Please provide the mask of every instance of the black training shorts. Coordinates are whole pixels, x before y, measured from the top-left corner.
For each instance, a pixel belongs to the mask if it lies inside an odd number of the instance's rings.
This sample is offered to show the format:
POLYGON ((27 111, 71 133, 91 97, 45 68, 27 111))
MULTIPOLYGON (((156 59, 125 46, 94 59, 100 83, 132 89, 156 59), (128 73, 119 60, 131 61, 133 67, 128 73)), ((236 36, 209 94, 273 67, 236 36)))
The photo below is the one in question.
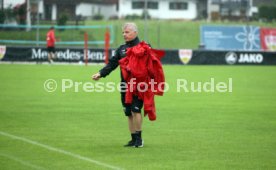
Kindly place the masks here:
POLYGON ((143 106, 143 101, 139 99, 138 100, 138 96, 133 96, 133 100, 131 104, 126 104, 125 101, 125 97, 126 93, 121 93, 121 101, 123 106, 124 112, 126 116, 131 116, 132 114, 132 112, 139 113, 141 113, 141 110, 143 106))
POLYGON ((55 47, 47 47, 47 51, 50 52, 56 53, 55 52, 55 47))

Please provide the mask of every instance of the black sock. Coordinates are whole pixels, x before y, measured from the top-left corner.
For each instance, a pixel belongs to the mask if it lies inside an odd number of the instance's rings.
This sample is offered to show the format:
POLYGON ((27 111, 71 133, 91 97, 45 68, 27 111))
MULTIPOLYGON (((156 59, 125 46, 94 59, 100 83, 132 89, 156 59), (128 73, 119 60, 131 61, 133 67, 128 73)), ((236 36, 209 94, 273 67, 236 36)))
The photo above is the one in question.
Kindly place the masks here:
POLYGON ((142 138, 141 135, 142 137, 142 131, 136 131, 136 133, 137 137, 142 138))
POLYGON ((132 141, 135 141, 136 139, 136 133, 131 133, 131 137, 132 141))

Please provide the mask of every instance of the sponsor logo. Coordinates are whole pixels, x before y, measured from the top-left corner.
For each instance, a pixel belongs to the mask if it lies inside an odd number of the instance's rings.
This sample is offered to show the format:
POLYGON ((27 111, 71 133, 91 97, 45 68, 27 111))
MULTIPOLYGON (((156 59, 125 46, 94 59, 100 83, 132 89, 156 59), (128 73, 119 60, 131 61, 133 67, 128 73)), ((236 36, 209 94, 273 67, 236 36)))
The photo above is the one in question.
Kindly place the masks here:
POLYGON ((183 64, 188 64, 190 61, 192 57, 192 50, 186 49, 179 49, 179 57, 183 64))
POLYGON ((225 55, 225 59, 228 64, 243 63, 262 63, 263 61, 263 55, 259 53, 240 53, 239 56, 234 52, 229 52, 225 55))
POLYGON ((268 35, 263 39, 265 39, 265 43, 268 49, 272 51, 276 51, 276 35, 268 35))
POLYGON ((225 59, 228 64, 235 64, 237 61, 238 57, 236 53, 232 52, 228 52, 225 56, 225 59))
MULTIPOLYGON (((68 49, 64 50, 57 50, 55 54, 56 54, 56 58, 62 60, 80 60, 84 59, 84 51, 75 51, 68 49)), ((103 61, 105 58, 104 52, 98 51, 94 51, 88 50, 87 54, 88 56, 88 60, 98 60, 103 61)), ((47 50, 37 49, 33 48, 32 51, 32 59, 46 59, 48 58, 48 54, 47 50)))
POLYGON ((120 54, 123 58, 124 57, 126 56, 126 52, 127 50, 126 49, 122 49, 120 54))
POLYGON ((4 57, 6 52, 6 46, 0 46, 0 59, 1 61, 4 57))
POLYGON ((256 54, 252 53, 251 54, 245 53, 241 53, 239 59, 239 61, 237 62, 242 63, 262 63, 263 61, 263 55, 259 53, 256 54))

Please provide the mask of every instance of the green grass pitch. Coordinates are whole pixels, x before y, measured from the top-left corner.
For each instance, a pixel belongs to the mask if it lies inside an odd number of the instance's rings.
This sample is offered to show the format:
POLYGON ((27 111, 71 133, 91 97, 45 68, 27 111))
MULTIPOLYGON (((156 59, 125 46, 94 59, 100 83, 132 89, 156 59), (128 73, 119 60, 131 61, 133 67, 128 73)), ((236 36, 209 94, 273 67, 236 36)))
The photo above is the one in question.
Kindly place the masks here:
MULTIPOLYGON (((143 128, 144 148, 126 148, 122 147, 129 139, 127 120, 122 112, 119 92, 85 92, 81 84, 77 88, 78 92, 73 88, 62 91, 61 87, 62 79, 70 79, 76 82, 96 82, 91 80, 90 76, 101 68, 101 66, 51 65, 2 65, 0 67, 0 158, 0 169, 6 170, 53 169, 61 170, 82 169, 109 169, 116 168, 137 170, 142 169, 257 169, 276 169, 276 67, 264 66, 164 66, 166 81, 170 87, 163 97, 156 97, 157 119, 154 123, 144 118, 143 128), (232 93, 208 92, 177 92, 177 79, 184 79, 190 82, 207 82, 212 78, 217 82, 228 82, 228 78, 232 78, 232 93), (55 79, 58 85, 56 91, 51 93, 45 91, 43 84, 48 79, 55 79), (96 160, 102 164, 95 164, 96 160)), ((119 83, 119 68, 108 77, 99 81, 105 83, 109 81, 119 83)))

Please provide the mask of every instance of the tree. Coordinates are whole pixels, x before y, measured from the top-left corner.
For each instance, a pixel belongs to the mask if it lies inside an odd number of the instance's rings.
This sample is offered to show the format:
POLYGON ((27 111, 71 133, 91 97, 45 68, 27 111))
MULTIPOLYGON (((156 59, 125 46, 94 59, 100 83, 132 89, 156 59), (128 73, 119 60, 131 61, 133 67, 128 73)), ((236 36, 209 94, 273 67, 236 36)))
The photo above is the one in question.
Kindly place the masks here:
MULTIPOLYGON (((62 13, 59 17, 57 23, 58 25, 62 26, 66 25, 68 19, 68 15, 66 13, 62 13)), ((64 29, 61 29, 62 32, 64 29)))
POLYGON ((25 25, 26 23, 26 3, 22 3, 24 4, 19 5, 14 8, 14 12, 17 18, 17 20, 19 23, 20 24, 25 25))
POLYGON ((4 10, 0 10, 0 24, 4 24, 5 20, 5 14, 4 10))
POLYGON ((259 7, 259 18, 263 19, 267 19, 270 22, 276 19, 276 6, 271 6, 263 5, 259 7))
POLYGON ((14 20, 15 19, 15 15, 14 10, 13 10, 11 5, 10 4, 7 8, 3 9, 0 10, 0 24, 3 24, 7 22, 9 23, 9 22, 14 20))

